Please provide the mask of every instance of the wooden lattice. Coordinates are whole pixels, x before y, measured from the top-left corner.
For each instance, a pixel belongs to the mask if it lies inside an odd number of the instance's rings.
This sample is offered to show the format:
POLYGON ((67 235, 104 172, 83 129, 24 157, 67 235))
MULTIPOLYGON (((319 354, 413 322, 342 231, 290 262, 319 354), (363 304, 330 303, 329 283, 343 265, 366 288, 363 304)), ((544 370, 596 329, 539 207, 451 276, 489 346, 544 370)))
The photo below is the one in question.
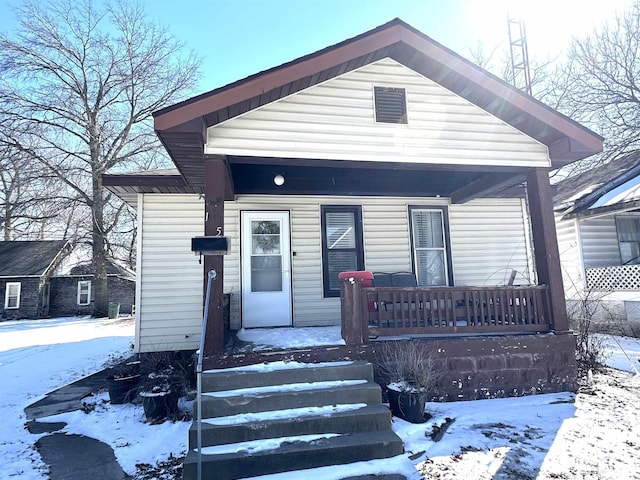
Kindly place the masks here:
POLYGON ((601 291, 621 291, 619 290, 631 291, 640 290, 640 265, 624 265, 622 266, 616 266, 586 269, 586 276, 588 288, 601 291))

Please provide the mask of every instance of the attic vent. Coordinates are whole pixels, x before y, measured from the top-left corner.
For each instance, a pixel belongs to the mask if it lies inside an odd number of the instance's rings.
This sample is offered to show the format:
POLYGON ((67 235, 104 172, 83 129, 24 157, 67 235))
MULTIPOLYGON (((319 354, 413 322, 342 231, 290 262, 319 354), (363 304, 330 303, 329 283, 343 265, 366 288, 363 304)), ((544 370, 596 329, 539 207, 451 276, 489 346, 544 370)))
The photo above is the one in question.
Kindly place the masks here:
POLYGON ((406 97, 404 88, 398 88, 382 87, 374 86, 374 93, 376 122, 385 123, 407 124, 406 97))

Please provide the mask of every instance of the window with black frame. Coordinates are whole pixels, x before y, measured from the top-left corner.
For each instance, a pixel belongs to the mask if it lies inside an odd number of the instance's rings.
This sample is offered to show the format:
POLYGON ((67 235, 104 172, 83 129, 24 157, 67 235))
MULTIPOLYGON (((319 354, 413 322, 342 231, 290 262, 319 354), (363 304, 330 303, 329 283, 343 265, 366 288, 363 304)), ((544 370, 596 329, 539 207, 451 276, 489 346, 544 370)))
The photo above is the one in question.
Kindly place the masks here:
POLYGON ((322 206, 321 210, 322 224, 322 252, 324 297, 335 297, 340 296, 340 286, 338 278, 339 273, 345 271, 356 271, 364 269, 364 258, 362 234, 362 215, 360 206, 322 206))

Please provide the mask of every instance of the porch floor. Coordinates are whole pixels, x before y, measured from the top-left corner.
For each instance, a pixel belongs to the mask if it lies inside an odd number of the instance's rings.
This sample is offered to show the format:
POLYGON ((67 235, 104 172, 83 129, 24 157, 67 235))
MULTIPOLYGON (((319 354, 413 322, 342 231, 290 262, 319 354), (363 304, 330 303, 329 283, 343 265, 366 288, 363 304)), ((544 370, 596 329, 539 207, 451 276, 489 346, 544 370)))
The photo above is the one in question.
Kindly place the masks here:
POLYGON ((230 338, 227 342, 226 353, 231 354, 238 354, 252 352, 263 352, 267 351, 299 349, 345 345, 345 341, 341 338, 341 326, 328 326, 324 327, 303 327, 295 328, 291 327, 269 328, 243 329, 230 332, 230 338))

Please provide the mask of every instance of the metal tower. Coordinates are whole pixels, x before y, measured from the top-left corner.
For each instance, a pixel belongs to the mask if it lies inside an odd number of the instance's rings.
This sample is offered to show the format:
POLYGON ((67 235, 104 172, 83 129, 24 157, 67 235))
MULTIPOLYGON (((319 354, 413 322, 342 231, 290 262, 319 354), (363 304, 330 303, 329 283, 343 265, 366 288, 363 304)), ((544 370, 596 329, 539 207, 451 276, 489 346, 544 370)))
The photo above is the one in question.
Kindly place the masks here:
POLYGON ((519 17, 513 17, 508 14, 508 22, 510 45, 511 64, 513 77, 512 82, 515 87, 526 92, 532 96, 531 82, 528 53, 526 38, 526 33, 523 19, 519 17))

